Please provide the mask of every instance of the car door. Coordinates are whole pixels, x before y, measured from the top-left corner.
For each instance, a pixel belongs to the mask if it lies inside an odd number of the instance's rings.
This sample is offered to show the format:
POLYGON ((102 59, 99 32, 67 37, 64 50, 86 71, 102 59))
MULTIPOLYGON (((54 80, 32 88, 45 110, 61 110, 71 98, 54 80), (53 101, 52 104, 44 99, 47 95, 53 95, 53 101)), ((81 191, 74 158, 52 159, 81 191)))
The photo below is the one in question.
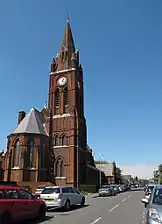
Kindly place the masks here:
POLYGON ((82 200, 83 196, 76 188, 73 188, 74 195, 75 199, 75 204, 80 204, 82 200))
POLYGON ((22 218, 26 216, 26 214, 24 210, 24 205, 20 198, 19 197, 17 189, 6 189, 6 196, 5 203, 7 204, 6 207, 8 207, 10 212, 12 213, 12 217, 14 221, 17 220, 15 221, 19 220, 24 219, 22 218))
POLYGON ((27 217, 34 217, 36 214, 38 210, 38 203, 36 203, 36 201, 30 192, 26 191, 28 190, 23 189, 19 189, 18 194, 19 194, 19 198, 20 198, 24 205, 24 210, 26 215, 27 213, 27 217))
POLYGON ((68 191, 68 195, 70 200, 71 205, 75 205, 76 204, 76 200, 74 192, 72 187, 67 187, 68 191))

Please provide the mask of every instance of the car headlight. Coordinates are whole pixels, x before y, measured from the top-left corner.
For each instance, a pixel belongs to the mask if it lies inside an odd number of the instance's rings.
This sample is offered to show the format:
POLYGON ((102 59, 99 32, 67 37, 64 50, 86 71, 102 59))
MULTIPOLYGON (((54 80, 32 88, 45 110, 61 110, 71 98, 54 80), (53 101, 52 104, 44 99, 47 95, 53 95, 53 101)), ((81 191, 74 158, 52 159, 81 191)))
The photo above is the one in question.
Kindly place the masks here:
POLYGON ((157 209, 150 208, 149 213, 150 218, 159 223, 161 223, 161 219, 157 211, 155 210, 157 209))

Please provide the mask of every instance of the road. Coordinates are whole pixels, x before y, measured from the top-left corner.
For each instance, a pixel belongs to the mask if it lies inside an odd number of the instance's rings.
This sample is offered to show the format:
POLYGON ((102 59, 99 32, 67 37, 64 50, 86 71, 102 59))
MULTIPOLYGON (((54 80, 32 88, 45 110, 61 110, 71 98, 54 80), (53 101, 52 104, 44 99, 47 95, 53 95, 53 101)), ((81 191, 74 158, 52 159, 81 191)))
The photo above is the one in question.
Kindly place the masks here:
POLYGON ((143 195, 143 191, 136 190, 118 194, 117 196, 100 198, 98 197, 94 198, 91 196, 87 196, 87 205, 83 208, 78 208, 73 210, 69 212, 65 212, 53 211, 48 212, 49 219, 41 223, 42 224, 98 224, 108 224, 106 223, 115 224, 143 224, 143 215, 144 207, 141 202, 141 199, 143 195))

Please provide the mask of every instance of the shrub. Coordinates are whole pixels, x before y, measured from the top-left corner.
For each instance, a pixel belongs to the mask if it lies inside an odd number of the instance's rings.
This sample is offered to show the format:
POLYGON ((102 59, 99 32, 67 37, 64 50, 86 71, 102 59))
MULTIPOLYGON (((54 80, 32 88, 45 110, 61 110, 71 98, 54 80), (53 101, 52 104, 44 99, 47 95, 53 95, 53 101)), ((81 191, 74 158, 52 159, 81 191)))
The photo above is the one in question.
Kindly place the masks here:
POLYGON ((87 193, 96 193, 97 192, 97 188, 96 185, 80 185, 80 191, 86 194, 87 193))

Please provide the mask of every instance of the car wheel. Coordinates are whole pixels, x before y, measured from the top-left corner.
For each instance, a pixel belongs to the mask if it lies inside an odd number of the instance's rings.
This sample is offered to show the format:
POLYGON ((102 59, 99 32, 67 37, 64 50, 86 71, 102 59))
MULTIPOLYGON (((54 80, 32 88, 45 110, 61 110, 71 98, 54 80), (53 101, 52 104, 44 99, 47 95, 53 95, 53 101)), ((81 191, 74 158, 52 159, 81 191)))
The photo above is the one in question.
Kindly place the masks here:
POLYGON ((46 208, 43 206, 41 206, 38 212, 37 219, 40 220, 44 220, 46 216, 46 208))
POLYGON ((84 207, 85 203, 85 198, 83 197, 81 202, 81 206, 84 207))
POLYGON ((1 220, 1 224, 11 224, 12 222, 12 218, 10 214, 6 213, 5 213, 1 215, 0 220, 1 220))
POLYGON ((64 207, 65 211, 69 211, 71 206, 70 203, 70 202, 71 201, 67 200, 64 207))

